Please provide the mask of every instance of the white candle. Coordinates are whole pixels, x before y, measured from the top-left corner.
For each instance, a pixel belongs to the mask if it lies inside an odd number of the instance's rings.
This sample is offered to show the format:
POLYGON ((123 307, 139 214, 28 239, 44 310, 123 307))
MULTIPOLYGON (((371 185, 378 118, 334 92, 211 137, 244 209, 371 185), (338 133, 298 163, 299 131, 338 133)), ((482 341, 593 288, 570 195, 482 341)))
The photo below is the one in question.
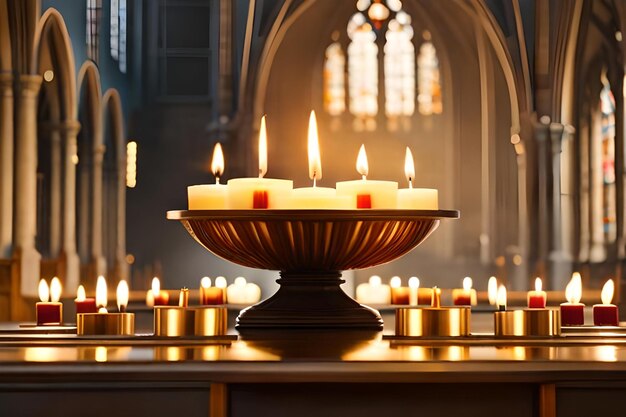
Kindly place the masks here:
POLYGON ((495 276, 493 276, 489 278, 488 283, 488 296, 489 304, 492 305, 496 305, 497 298, 498 286, 497 280, 495 276))
POLYGON ((242 178, 232 179, 228 181, 227 203, 228 208, 235 209, 251 209, 255 208, 266 209, 280 208, 280 201, 283 201, 290 195, 293 188, 293 182, 289 180, 263 178, 267 171, 267 138, 265 116, 262 117, 261 126, 259 137, 259 178, 242 178))
POLYGON ((348 196, 351 200, 350 204, 352 208, 393 209, 397 209, 397 198, 398 186, 397 182, 387 181, 377 181, 367 180, 368 170, 368 163, 364 145, 361 145, 356 166, 358 171, 362 176, 361 180, 337 182, 336 187, 338 196, 348 196))
POLYGON ((216 183, 190 186, 188 188, 188 204, 190 210, 217 209, 222 209, 226 208, 227 190, 227 186, 220 183, 220 178, 224 170, 224 159, 221 144, 217 143, 214 149, 211 167, 212 172, 216 179, 216 183))
POLYGON ((356 299, 359 303, 368 304, 389 304, 391 301, 391 289, 388 285, 382 284, 382 280, 379 276, 373 275, 367 283, 363 283, 357 286, 356 293, 356 299))
POLYGON ((248 305, 256 303, 261 299, 261 291, 259 286, 253 283, 248 283, 244 277, 239 277, 234 280, 234 283, 227 287, 227 295, 228 303, 248 305))
POLYGON ((420 282, 418 277, 411 277, 408 282, 409 288, 409 304, 412 306, 418 305, 418 298, 419 288, 420 282))
POLYGON ((398 190, 398 209, 438 210, 438 189, 414 188, 412 182, 415 177, 415 173, 413 157, 409 147, 407 147, 405 157, 405 173, 408 183, 409 188, 398 190))

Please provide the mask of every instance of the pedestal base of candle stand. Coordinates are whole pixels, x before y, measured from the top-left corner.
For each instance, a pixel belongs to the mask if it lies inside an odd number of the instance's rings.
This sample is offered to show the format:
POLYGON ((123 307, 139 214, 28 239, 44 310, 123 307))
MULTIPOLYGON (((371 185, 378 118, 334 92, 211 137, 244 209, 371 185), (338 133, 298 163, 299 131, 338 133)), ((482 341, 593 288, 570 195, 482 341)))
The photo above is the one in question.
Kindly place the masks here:
POLYGON ((244 309, 238 317, 236 326, 237 330, 254 329, 305 328, 364 329, 378 330, 382 329, 383 323, 381 316, 376 310, 360 304, 347 295, 339 286, 345 281, 341 279, 341 273, 337 271, 329 272, 281 272, 281 278, 276 281, 281 287, 272 297, 256 305, 244 309))

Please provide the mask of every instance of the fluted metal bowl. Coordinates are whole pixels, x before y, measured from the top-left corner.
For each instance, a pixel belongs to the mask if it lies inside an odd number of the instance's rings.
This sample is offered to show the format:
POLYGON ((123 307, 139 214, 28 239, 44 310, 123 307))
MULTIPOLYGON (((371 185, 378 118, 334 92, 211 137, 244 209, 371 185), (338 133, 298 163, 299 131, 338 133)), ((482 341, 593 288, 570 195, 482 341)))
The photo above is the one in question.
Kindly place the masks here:
MULTIPOLYGON (((281 271, 281 289, 269 299, 243 312, 238 319, 238 327, 373 327, 371 318, 355 317, 356 312, 347 310, 370 309, 353 301, 338 287, 342 283, 340 271, 372 267, 392 261, 409 252, 427 238, 438 226, 442 218, 459 218, 459 212, 455 210, 202 210, 168 211, 167 219, 181 221, 191 236, 210 252, 224 259, 247 267, 281 271)), ((381 327, 382 321, 376 311, 376 326, 381 327)))

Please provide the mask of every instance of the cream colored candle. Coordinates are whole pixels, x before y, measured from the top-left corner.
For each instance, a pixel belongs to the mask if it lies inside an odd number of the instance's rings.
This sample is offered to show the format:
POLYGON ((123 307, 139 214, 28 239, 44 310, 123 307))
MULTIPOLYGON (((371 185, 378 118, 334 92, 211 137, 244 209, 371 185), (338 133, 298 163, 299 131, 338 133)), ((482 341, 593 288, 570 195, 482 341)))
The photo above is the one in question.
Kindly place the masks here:
POLYGON ((243 304, 248 305, 257 303, 261 297, 261 291, 259 286, 253 283, 248 283, 244 277, 237 277, 232 284, 227 287, 227 295, 228 303, 233 304, 243 304))
POLYGON ((217 209, 226 209, 227 186, 220 183, 220 178, 224 170, 224 158, 221 144, 217 143, 215 146, 212 159, 211 169, 216 179, 216 183, 190 186, 188 188, 188 205, 190 210, 217 209))
POLYGON ((412 183, 415 176, 414 161, 410 148, 407 146, 405 157, 405 174, 408 182, 409 188, 398 190, 398 209, 438 210, 438 189, 418 188, 414 188, 412 183))
POLYGON ((358 156, 356 166, 357 170, 362 176, 361 180, 337 182, 336 187, 338 196, 346 196, 350 198, 350 202, 351 208, 397 209, 397 200, 398 186, 397 182, 387 181, 377 181, 367 180, 368 170, 368 163, 364 145, 361 145, 358 156))
POLYGON ((293 186, 293 182, 289 180, 263 178, 267 171, 267 138, 265 116, 263 116, 259 135, 259 178, 240 178, 228 180, 227 207, 231 209, 271 209, 280 208, 280 203, 290 196, 293 186))
POLYGON ((373 275, 367 283, 363 283, 357 286, 356 293, 356 298, 357 302, 365 304, 390 304, 391 300, 391 289, 389 285, 382 284, 382 280, 379 276, 373 275))

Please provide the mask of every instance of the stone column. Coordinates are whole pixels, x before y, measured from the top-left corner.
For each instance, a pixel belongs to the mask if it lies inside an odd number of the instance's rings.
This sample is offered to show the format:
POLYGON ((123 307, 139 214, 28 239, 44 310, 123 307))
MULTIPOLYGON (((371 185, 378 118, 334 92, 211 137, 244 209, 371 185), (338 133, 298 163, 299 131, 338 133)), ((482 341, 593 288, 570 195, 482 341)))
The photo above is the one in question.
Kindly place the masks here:
POLYGON ((13 162, 14 142, 13 127, 14 123, 13 116, 13 76, 9 73, 0 73, 0 203, 0 259, 9 258, 11 254, 13 227, 13 162))
POLYGON ((106 275, 106 260, 103 255, 103 218, 102 214, 103 202, 103 160, 105 151, 105 147, 100 140, 93 140, 96 144, 93 151, 92 180, 92 233, 91 254, 95 275, 106 275))
POLYGON ((60 273, 63 276, 65 285, 71 293, 80 284, 80 261, 77 253, 76 236, 76 166, 78 162, 77 147, 77 135, 80 129, 80 123, 74 120, 64 121, 62 126, 61 133, 64 145, 63 166, 64 179, 63 202, 63 231, 62 246, 59 265, 60 273))
POLYGON ((117 279, 128 279, 128 265, 126 261, 126 173, 126 160, 125 149, 120 149, 120 155, 118 157, 117 181, 116 185, 117 189, 116 196, 116 227, 115 266, 117 279))
POLYGON ((551 175, 548 171, 549 159, 548 155, 549 135, 549 117, 543 116, 538 123, 534 124, 534 135, 537 146, 537 150, 538 192, 538 209, 537 213, 538 219, 538 233, 537 237, 538 257, 538 261, 536 274, 540 276, 545 276, 547 271, 545 267, 549 252, 550 246, 550 237, 551 233, 550 229, 549 202, 548 185, 551 175))
POLYGON ((50 139, 51 151, 50 158, 51 162, 50 181, 50 213, 49 231, 50 235, 49 248, 49 255, 51 259, 59 258, 61 242, 61 222, 62 218, 61 214, 62 198, 62 150, 61 135, 59 131, 60 125, 55 123, 50 130, 50 139))
POLYGON ((20 75, 18 79, 18 92, 15 122, 16 152, 15 187, 15 216, 14 267, 18 270, 12 275, 19 278, 18 288, 14 288, 18 293, 13 293, 11 297, 28 296, 37 296, 37 288, 40 277, 40 263, 41 257, 35 247, 36 225, 37 177, 37 113, 38 95, 42 80, 41 76, 35 75, 20 75))

